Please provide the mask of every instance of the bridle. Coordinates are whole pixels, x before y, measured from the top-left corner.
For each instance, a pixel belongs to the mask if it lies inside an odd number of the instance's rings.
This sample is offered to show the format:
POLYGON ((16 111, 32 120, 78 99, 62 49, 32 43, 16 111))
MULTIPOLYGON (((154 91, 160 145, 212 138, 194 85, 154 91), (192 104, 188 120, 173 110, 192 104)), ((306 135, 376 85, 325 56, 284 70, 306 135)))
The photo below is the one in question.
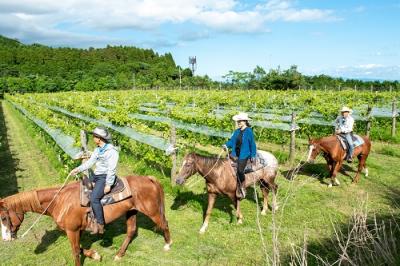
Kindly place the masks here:
MULTIPOLYGON (((10 211, 6 210, 5 211, 7 215, 3 216, 1 216, 1 222, 3 223, 5 220, 6 224, 6 225, 9 229, 11 233, 11 237, 14 238, 16 238, 17 234, 17 227, 14 227, 14 225, 12 223, 9 212, 10 211)), ((19 215, 24 215, 24 213, 19 212, 15 212, 17 218, 21 225, 22 221, 22 220, 19 215)))

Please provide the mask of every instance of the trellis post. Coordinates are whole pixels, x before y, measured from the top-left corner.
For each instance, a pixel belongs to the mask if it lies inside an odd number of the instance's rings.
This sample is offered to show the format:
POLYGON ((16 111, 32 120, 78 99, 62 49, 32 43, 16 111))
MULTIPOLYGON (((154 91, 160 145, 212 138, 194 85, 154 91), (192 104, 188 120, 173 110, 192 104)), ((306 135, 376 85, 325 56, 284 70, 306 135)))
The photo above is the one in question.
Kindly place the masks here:
POLYGON ((290 164, 293 164, 295 157, 295 131, 297 130, 296 121, 296 113, 294 112, 292 112, 291 119, 290 137, 290 143, 289 158, 290 164))
POLYGON ((396 120, 398 115, 396 106, 396 102, 397 101, 393 100, 392 105, 392 127, 391 134, 393 138, 396 134, 396 120))

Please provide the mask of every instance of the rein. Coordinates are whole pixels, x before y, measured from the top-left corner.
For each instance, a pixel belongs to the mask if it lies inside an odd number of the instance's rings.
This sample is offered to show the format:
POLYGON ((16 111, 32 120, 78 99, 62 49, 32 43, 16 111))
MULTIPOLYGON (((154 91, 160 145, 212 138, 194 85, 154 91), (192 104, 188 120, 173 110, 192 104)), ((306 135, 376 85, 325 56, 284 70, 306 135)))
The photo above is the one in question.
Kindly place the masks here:
POLYGON ((210 174, 213 169, 214 169, 218 162, 221 157, 221 156, 224 151, 223 149, 218 156, 217 160, 216 161, 213 166, 206 175, 203 176, 204 178, 210 174))
POLYGON ((61 190, 65 187, 67 181, 71 175, 72 174, 68 174, 63 184, 60 188, 56 193, 53 198, 48 205, 35 221, 22 235, 21 238, 25 237, 25 236, 37 223, 40 219, 47 211, 55 199, 58 195, 61 190))

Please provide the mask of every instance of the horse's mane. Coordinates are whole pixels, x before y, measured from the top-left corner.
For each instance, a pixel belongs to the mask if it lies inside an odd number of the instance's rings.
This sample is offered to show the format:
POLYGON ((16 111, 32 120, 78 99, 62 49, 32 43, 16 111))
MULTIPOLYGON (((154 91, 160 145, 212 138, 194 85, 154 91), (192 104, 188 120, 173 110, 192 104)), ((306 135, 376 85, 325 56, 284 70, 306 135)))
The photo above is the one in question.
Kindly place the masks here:
POLYGON ((195 153, 195 156, 201 159, 205 164, 205 166, 210 168, 215 167, 221 166, 224 162, 225 160, 224 158, 216 157, 210 157, 202 155, 195 153))
POLYGON ((8 197, 4 199, 5 202, 7 206, 7 208, 17 211, 34 211, 38 212, 42 210, 42 208, 38 199, 36 191, 29 191, 25 192, 22 192, 8 197))

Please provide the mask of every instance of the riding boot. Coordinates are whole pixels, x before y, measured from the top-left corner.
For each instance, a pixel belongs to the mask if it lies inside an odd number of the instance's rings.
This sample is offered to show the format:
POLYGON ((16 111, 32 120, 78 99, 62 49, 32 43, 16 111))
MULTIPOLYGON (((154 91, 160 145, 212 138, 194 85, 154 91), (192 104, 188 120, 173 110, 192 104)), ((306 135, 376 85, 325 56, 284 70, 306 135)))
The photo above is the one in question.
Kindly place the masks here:
POLYGON ((243 185, 241 183, 240 185, 238 184, 236 191, 236 197, 240 200, 244 198, 245 198, 246 194, 246 191, 243 185))
POLYGON ((93 229, 90 233, 91 235, 100 234, 104 234, 104 225, 102 224, 100 224, 96 222, 96 223, 93 224, 93 229))
POLYGON ((236 198, 240 200, 243 198, 243 197, 241 193, 240 188, 241 187, 237 186, 236 191, 236 198))
POLYGON ((246 189, 244 185, 244 182, 243 182, 240 187, 240 191, 244 199, 246 196, 246 189))

